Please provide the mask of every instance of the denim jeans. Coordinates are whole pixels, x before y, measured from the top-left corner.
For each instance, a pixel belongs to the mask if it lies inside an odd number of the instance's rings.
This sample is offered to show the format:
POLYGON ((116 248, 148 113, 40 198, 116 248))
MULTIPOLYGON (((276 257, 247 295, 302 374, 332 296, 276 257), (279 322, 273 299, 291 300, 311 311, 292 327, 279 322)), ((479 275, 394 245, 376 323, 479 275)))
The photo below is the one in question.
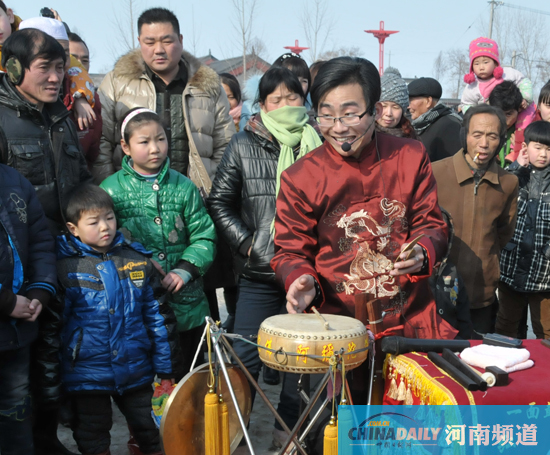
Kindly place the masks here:
MULTIPOLYGON (((239 297, 237 303, 234 333, 239 334, 246 338, 257 336, 260 325, 267 318, 282 313, 286 313, 286 294, 282 288, 275 283, 253 281, 240 277, 239 282, 239 297)), ((298 374, 285 373, 277 411, 285 423, 292 429, 299 418, 300 398, 297 391, 297 386, 299 378, 298 374)), ((258 348, 240 340, 235 340, 233 348, 253 377, 257 380, 263 364, 259 357, 258 348)), ((252 402, 254 403, 255 391, 251 385, 252 402)), ((274 425, 278 429, 282 429, 278 422, 274 425)), ((251 339, 256 342, 256 337, 251 339)))
POLYGON ((8 351, 0 351, 0 454, 5 455, 34 455, 34 450, 32 431, 31 408, 29 378, 30 346, 8 351))

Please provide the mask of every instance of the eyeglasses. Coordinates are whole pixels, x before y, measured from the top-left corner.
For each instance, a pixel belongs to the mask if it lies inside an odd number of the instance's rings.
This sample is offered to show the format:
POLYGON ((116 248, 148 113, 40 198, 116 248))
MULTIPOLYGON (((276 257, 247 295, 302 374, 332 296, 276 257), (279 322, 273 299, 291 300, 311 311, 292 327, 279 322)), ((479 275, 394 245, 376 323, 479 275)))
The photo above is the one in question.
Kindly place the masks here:
POLYGON ((321 116, 315 117, 315 119, 319 125, 328 127, 336 124, 336 121, 340 121, 341 124, 345 126, 354 126, 359 124, 362 118, 366 115, 368 111, 363 112, 365 113, 359 114, 346 114, 345 116, 339 117, 325 116, 321 116))

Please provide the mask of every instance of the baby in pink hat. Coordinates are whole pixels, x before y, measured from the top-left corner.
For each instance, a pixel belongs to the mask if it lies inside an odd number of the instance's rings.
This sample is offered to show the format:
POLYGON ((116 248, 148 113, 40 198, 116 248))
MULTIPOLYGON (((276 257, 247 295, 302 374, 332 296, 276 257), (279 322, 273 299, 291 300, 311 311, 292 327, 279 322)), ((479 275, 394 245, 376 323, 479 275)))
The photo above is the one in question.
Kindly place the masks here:
MULTIPOLYGON (((500 64, 498 44, 492 39, 481 37, 472 41, 469 46, 470 66, 470 72, 463 77, 467 85, 462 94, 460 107, 463 113, 471 106, 486 103, 494 87, 506 80, 512 81, 519 89, 523 97, 522 110, 519 114, 515 126, 515 132, 522 131, 534 120, 536 113, 536 107, 533 101, 533 93, 532 82, 516 69, 509 67, 502 67, 500 64)), ((521 149, 521 142, 517 151, 521 149)))

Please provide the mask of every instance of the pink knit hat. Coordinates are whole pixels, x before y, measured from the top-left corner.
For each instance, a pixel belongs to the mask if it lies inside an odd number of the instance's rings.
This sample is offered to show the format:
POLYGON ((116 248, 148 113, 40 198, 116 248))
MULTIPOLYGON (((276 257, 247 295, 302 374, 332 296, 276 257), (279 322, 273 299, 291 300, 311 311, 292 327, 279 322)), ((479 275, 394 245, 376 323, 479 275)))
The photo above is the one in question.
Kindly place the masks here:
POLYGON ((473 69, 473 62, 475 58, 482 56, 488 57, 494 60, 498 65, 493 72, 493 76, 497 79, 501 79, 503 75, 503 70, 501 66, 500 67, 498 44, 494 40, 487 38, 481 37, 472 41, 469 46, 470 68, 470 72, 464 76, 464 81, 468 84, 473 83, 476 79, 473 69))

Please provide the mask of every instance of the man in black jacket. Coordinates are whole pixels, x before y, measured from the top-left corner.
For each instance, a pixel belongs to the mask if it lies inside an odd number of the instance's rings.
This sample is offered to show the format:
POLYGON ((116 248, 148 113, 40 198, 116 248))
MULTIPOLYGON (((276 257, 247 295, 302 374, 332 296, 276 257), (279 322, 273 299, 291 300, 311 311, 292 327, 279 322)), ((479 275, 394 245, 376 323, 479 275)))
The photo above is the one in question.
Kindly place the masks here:
POLYGON ((432 163, 453 155, 462 147, 460 141, 460 132, 462 121, 458 114, 453 113, 451 109, 439 102, 442 95, 442 88, 439 82, 433 78, 424 77, 413 80, 408 86, 409 96, 409 110, 412 120, 412 124, 419 139, 423 143, 432 163))
POLYGON ((72 190, 81 183, 91 180, 84 157, 81 151, 75 126, 69 119, 69 113, 64 105, 59 99, 59 91, 64 77, 65 51, 55 39, 36 29, 26 29, 14 33, 5 42, 2 52, 2 64, 6 69, 6 74, 0 74, 0 139, 7 144, 2 161, 19 171, 34 186, 47 218, 49 227, 54 235, 64 229, 64 224, 62 211, 72 190))
MULTIPOLYGON (((59 98, 59 91, 63 80, 66 57, 64 49, 55 39, 37 29, 25 29, 12 34, 5 42, 2 51, 2 66, 7 69, 5 74, 0 74, 0 142, 3 162, 14 168, 27 178, 34 187, 45 214, 49 229, 54 236, 61 233, 65 228, 63 210, 72 191, 81 183, 91 181, 84 156, 81 151, 75 125, 69 120, 69 113, 59 98)), ((37 453, 66 454, 66 450, 57 439, 57 410, 60 389, 58 356, 59 311, 52 299, 49 305, 43 301, 44 308, 40 317, 40 333, 35 346, 31 364, 36 414, 35 436, 37 453)))
POLYGON ((26 455, 33 455, 29 375, 31 344, 37 336, 38 330, 37 318, 56 290, 57 281, 53 238, 49 232, 43 212, 32 185, 17 172, 6 165, 0 165, 0 450, 1 454, 26 455))

